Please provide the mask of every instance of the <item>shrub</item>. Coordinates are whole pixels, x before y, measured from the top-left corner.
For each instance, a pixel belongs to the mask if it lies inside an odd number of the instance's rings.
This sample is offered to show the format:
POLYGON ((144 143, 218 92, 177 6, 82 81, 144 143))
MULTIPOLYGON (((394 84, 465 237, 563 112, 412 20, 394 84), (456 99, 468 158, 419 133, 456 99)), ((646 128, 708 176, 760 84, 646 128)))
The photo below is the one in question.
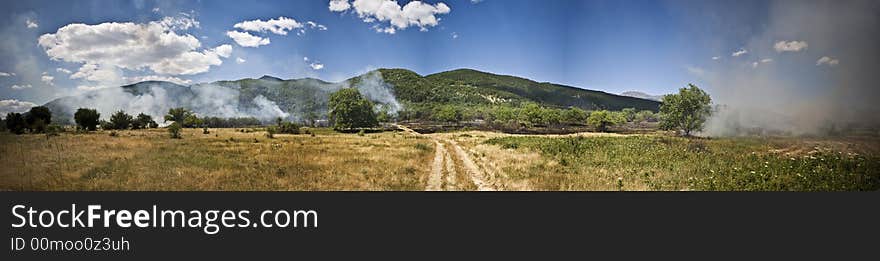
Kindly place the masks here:
POLYGON ((607 131, 608 127, 616 125, 625 122, 625 118, 621 113, 613 112, 605 110, 593 111, 588 118, 588 124, 594 127, 601 132, 607 131))
POLYGON ((174 122, 168 126, 168 130, 172 139, 179 139, 181 138, 181 134, 180 133, 182 128, 180 124, 176 122, 174 122))
POLYGON ((120 110, 111 115, 109 123, 111 129, 120 130, 128 129, 131 125, 133 120, 132 116, 125 113, 124 111, 120 110))
POLYGON ((180 107, 176 108, 172 108, 168 110, 170 111, 164 117, 165 121, 172 121, 177 122, 181 124, 183 124, 184 120, 192 113, 188 110, 184 108, 180 107))
POLYGON ((207 127, 203 127, 203 134, 208 135, 206 134, 210 134, 210 132, 208 128, 207 127))
POLYGON ((290 122, 283 122, 278 125, 277 130, 278 133, 291 134, 299 134, 300 132, 300 125, 290 122))
POLYGON ((147 115, 143 113, 139 113, 136 117, 131 123, 132 129, 134 129, 155 128, 152 126, 157 126, 159 125, 155 123, 150 115, 147 115))
POLYGON ((81 130, 95 131, 100 122, 100 113, 98 113, 96 109, 79 108, 74 114, 74 118, 77 125, 81 130))
POLYGON ((47 126, 46 131, 46 135, 49 136, 57 136, 61 133, 65 131, 64 127, 60 125, 56 124, 51 124, 47 126))
POLYGON ((267 133, 266 134, 267 138, 271 138, 270 139, 274 138, 274 134, 276 134, 279 128, 272 126, 266 128, 267 133))
POLYGON ((359 136, 363 136, 365 135, 365 131, 362 129, 356 134, 359 136))

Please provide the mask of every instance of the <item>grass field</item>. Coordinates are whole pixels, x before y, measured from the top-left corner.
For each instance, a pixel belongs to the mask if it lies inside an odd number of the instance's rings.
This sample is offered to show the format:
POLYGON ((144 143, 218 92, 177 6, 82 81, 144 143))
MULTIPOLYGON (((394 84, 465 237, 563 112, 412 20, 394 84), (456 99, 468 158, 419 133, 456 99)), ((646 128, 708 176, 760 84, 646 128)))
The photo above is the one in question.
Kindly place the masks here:
POLYGON ((363 135, 343 134, 319 130, 314 137, 305 134, 295 135, 276 134, 273 139, 267 138, 264 131, 242 132, 232 129, 211 129, 211 134, 202 134, 202 129, 184 129, 183 139, 171 139, 165 129, 122 131, 112 138, 107 131, 84 134, 63 133, 59 136, 48 138, 44 135, 0 135, 0 189, 11 190, 344 190, 422 190, 425 176, 433 151, 433 143, 423 139, 390 132, 363 135))
POLYGON ((877 190, 880 186, 880 139, 872 137, 822 138, 736 138, 714 139, 681 138, 660 134, 625 135, 592 133, 572 135, 514 135, 480 131, 441 133, 423 135, 411 132, 386 132, 361 135, 336 133, 325 129, 312 130, 314 134, 277 134, 271 139, 260 129, 211 129, 209 134, 203 134, 201 129, 185 129, 182 139, 170 139, 165 129, 119 131, 114 137, 104 131, 83 134, 63 133, 59 136, 0 134, 0 190, 367 190, 600 190, 707 190, 836 191, 877 190))

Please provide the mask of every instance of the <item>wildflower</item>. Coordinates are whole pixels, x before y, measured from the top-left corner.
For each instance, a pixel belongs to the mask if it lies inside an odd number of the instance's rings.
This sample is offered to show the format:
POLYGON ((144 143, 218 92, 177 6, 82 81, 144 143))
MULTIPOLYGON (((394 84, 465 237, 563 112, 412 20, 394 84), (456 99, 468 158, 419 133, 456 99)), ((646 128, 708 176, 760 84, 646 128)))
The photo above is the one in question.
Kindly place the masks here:
POLYGON ((750 171, 751 174, 756 174, 756 172, 754 171, 750 171))

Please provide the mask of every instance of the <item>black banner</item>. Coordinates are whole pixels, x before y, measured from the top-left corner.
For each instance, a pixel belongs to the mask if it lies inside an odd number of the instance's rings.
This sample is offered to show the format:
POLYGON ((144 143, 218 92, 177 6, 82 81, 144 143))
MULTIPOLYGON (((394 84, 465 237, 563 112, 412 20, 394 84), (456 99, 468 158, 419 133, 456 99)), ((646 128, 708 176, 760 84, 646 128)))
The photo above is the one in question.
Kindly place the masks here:
MULTIPOLYGON (((76 257, 89 260, 215 258, 227 259, 272 256, 290 259, 388 258, 412 260, 431 258, 473 259, 478 257, 496 259, 510 257, 527 259, 610 257, 675 257, 679 258, 754 257, 770 258, 774 257, 851 258, 874 253, 878 231, 877 193, 607 193, 517 192, 511 193, 349 192, 4 192, 0 194, 6 211, 2 219, 7 245, 4 260, 76 257), (235 212, 235 227, 221 227, 213 234, 206 233, 204 227, 156 227, 149 220, 148 227, 119 227, 114 217, 108 218, 110 227, 104 227, 104 219, 95 220, 93 227, 47 227, 13 227, 28 217, 27 208, 34 209, 37 225, 49 222, 49 214, 39 217, 40 210, 48 210, 57 215, 51 219, 68 221, 67 212, 58 219, 57 212, 71 209, 74 204, 77 211, 99 204, 100 210, 129 211, 176 210, 206 213, 212 210, 235 212), (262 227, 258 217, 264 210, 271 210, 267 224, 275 224, 274 213, 281 211, 314 210, 316 224, 306 227, 262 227), (91 244, 102 248, 107 237, 111 250, 64 250, 91 237, 91 244), (250 223, 242 228, 238 216, 242 210, 248 210, 250 223), (118 242, 127 242, 126 249, 112 250, 118 242)), ((88 224, 86 210, 81 222, 88 224)), ((283 214, 278 221, 283 224, 285 219, 283 214)), ((222 221, 219 213, 215 225, 222 221)))

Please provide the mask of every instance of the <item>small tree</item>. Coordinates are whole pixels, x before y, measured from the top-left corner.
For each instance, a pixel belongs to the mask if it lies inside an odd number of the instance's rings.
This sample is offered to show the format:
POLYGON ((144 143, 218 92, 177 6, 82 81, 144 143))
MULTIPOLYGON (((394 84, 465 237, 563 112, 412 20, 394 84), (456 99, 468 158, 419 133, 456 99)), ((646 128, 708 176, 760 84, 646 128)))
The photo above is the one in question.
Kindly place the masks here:
POLYGON ((636 109, 634 108, 625 108, 621 110, 621 112, 625 118, 625 119, 627 122, 631 122, 635 120, 636 114, 636 109))
POLYGON ((651 122, 656 121, 656 117, 653 111, 647 110, 643 110, 636 113, 634 120, 634 122, 638 123, 645 122, 651 122))
POLYGON ((196 115, 191 113, 185 117, 185 118, 183 122, 183 127, 190 128, 196 128, 202 126, 204 123, 204 121, 196 115))
POLYGON ((579 108, 575 107, 572 107, 567 110, 565 110, 562 114, 562 121, 568 123, 581 123, 586 121, 588 117, 588 116, 587 112, 579 108))
POLYGON ((100 113, 98 113, 96 109, 79 108, 74 114, 74 118, 77 125, 81 130, 95 131, 99 123, 100 119, 100 113))
POLYGON ((433 118, 438 121, 443 122, 457 122, 461 121, 462 117, 461 113, 452 105, 445 105, 436 108, 433 114, 433 118))
POLYGON ((51 123, 51 111, 47 107, 43 106, 37 106, 31 108, 25 116, 25 121, 32 132, 37 133, 41 133, 45 132, 46 127, 51 123))
POLYGON ((191 113, 190 111, 184 108, 180 107, 176 108, 172 108, 168 110, 170 111, 164 117, 165 121, 172 121, 177 122, 181 124, 183 124, 185 120, 191 113))
POLYGON ((18 134, 23 134, 27 126, 23 116, 19 113, 11 112, 6 115, 5 124, 6 122, 6 127, 11 133, 18 134))
POLYGON ((110 123, 111 129, 121 130, 128 129, 131 125, 133 120, 132 116, 125 113, 124 111, 120 110, 111 115, 109 123, 110 123))
POLYGON ((379 125, 373 110, 373 103, 360 94, 356 88, 345 88, 331 94, 329 100, 330 117, 334 122, 334 129, 341 130, 349 130, 357 128, 367 128, 379 125))
POLYGON ((661 128, 669 130, 678 130, 686 136, 690 136, 693 131, 697 131, 702 129, 703 125, 710 114, 711 110, 710 104, 711 100, 710 96, 693 84, 688 84, 688 88, 681 88, 678 94, 669 94, 664 96, 660 109, 661 128))
POLYGON ((143 113, 139 113, 136 117, 132 123, 132 129, 136 129, 153 128, 155 128, 151 126, 157 125, 150 115, 147 115, 143 113))
POLYGON ((622 113, 617 112, 613 112, 605 110, 601 110, 597 111, 593 111, 590 115, 587 120, 588 125, 595 127, 598 131, 603 132, 607 131, 609 127, 625 122, 625 118, 622 113))
POLYGON ((179 139, 181 138, 181 134, 180 133, 182 128, 180 124, 177 122, 173 122, 168 126, 168 130, 170 135, 172 139, 179 139))

